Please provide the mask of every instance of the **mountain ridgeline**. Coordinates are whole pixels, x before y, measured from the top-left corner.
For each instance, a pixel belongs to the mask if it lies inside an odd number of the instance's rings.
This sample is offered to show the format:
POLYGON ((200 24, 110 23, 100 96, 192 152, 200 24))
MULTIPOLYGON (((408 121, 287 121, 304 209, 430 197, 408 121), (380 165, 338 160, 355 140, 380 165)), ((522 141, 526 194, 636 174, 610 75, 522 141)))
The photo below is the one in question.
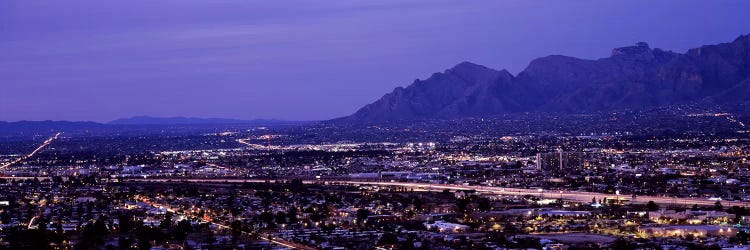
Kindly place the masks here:
POLYGON ((140 116, 133 116, 135 117, 117 119, 109 122, 108 124, 123 125, 214 125, 237 124, 256 124, 261 125, 276 124, 299 123, 299 122, 268 119, 242 120, 238 119, 214 118, 175 117, 162 117, 140 116))
POLYGON ((363 107, 353 115, 337 119, 342 122, 375 122, 422 119, 448 119, 464 117, 475 117, 524 112, 582 113, 623 109, 634 109, 670 105, 696 103, 746 105, 750 100, 750 35, 744 35, 731 42, 691 49, 684 54, 650 48, 648 44, 641 42, 633 46, 613 49, 610 57, 593 60, 588 60, 558 55, 547 56, 533 60, 526 69, 515 76, 505 70, 496 70, 468 62, 463 62, 441 73, 436 73, 425 80, 417 80, 408 87, 399 87, 376 101, 363 107))

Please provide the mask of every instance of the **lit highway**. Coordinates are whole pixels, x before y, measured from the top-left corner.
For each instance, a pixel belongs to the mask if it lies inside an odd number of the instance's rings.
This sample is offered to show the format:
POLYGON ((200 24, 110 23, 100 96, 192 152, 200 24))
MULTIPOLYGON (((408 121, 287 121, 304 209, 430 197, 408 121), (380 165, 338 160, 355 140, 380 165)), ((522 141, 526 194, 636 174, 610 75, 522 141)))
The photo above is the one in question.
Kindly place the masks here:
POLYGON ((5 163, 2 165, 0 165, 0 170, 1 170, 12 165, 23 161, 34 156, 37 153, 43 149, 50 144, 56 139, 58 139, 62 132, 58 132, 53 136, 44 141, 41 145, 38 146, 35 150, 28 154, 20 157, 12 161, 5 163))
MULTIPOLYGON (((302 183, 309 184, 340 185, 363 186, 400 187, 421 191, 464 190, 475 190, 479 192, 501 195, 512 195, 523 196, 528 195, 551 199, 560 199, 578 202, 590 202, 594 199, 621 200, 626 203, 647 203, 649 200, 662 205, 678 205, 691 206, 695 204, 706 206, 713 206, 717 201, 702 198, 687 198, 664 196, 651 196, 641 195, 633 199, 631 195, 627 194, 620 195, 591 192, 558 190, 531 189, 519 188, 512 188, 481 186, 469 186, 449 184, 436 184, 403 182, 364 181, 344 180, 306 180, 302 183)), ((182 182, 209 183, 260 183, 282 181, 286 180, 233 179, 130 179, 122 181, 129 182, 173 182, 177 183, 182 182)), ((750 202, 742 201, 721 201, 723 206, 739 206, 750 207, 750 202)))

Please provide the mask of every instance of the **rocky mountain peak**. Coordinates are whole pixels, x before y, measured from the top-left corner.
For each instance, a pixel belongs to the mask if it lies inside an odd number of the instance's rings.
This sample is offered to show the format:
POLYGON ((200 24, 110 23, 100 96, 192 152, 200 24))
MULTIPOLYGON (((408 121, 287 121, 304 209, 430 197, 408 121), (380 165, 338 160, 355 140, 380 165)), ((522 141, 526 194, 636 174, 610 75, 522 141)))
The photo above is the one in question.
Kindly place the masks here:
POLYGON ((634 46, 630 46, 618 48, 613 49, 611 53, 611 58, 617 58, 631 60, 643 60, 648 61, 654 59, 654 54, 652 50, 648 44, 644 42, 637 42, 634 46))
POLYGON ((611 57, 594 60, 588 60, 559 55, 547 56, 533 60, 528 67, 515 77, 505 70, 499 71, 469 62, 462 62, 441 73, 436 73, 424 80, 419 80, 407 87, 396 89, 379 100, 362 108, 354 114, 339 120, 365 122, 441 118, 478 117, 517 112, 558 112, 581 113, 620 109, 640 108, 711 101, 718 103, 750 103, 750 47, 750 36, 744 35, 729 43, 703 46, 683 54, 651 48, 646 42, 640 42, 630 46, 612 49, 611 57))

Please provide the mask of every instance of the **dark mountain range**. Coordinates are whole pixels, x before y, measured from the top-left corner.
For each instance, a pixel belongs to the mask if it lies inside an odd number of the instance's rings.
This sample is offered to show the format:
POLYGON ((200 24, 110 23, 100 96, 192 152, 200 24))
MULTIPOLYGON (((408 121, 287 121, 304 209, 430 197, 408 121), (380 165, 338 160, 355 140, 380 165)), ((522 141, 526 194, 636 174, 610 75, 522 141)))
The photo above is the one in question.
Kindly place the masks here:
POLYGON ((613 49, 610 57, 593 60, 588 60, 558 55, 547 56, 533 60, 525 70, 514 76, 505 70, 499 71, 468 62, 461 63, 441 73, 436 73, 425 80, 417 80, 406 88, 399 87, 376 101, 363 107, 353 115, 333 120, 345 122, 369 122, 422 119, 490 116, 509 113, 528 112, 583 113, 598 111, 641 108, 696 103, 721 104, 748 104, 750 97, 750 35, 744 35, 731 42, 691 49, 683 54, 651 48, 641 41, 634 46, 613 49))
POLYGON ((108 124, 127 125, 199 125, 222 124, 257 124, 261 125, 266 124, 278 124, 297 123, 292 121, 275 120, 271 119, 268 120, 264 119, 246 120, 218 118, 204 118, 182 117, 162 117, 140 116, 134 116, 136 117, 118 119, 108 122, 108 124))
POLYGON ((107 125, 94 122, 82 121, 78 122, 66 121, 51 121, 28 121, 8 122, 0 121, 0 138, 4 137, 21 136, 19 137, 38 136, 49 137, 57 132, 62 131, 101 131, 106 129, 107 125))
POLYGON ((61 131, 67 135, 78 136, 85 136, 96 135, 100 136, 121 135, 166 134, 180 134, 200 132, 210 132, 239 129, 245 129, 257 126, 285 126, 306 124, 311 122, 272 120, 244 120, 211 118, 213 119, 174 117, 176 118, 159 118, 143 116, 138 116, 132 118, 120 119, 107 123, 101 123, 86 121, 28 121, 8 122, 0 121, 0 138, 26 138, 36 136, 48 136, 61 131))

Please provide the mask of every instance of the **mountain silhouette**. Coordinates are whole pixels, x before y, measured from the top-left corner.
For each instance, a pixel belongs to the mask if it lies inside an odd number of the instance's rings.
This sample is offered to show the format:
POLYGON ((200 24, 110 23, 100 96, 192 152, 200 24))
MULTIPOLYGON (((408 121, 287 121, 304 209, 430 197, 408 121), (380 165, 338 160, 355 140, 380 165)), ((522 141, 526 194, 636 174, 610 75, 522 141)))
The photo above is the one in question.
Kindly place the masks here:
POLYGON ((650 48, 647 43, 640 42, 632 46, 613 49, 609 57, 593 60, 589 60, 559 55, 552 55, 532 60, 524 70, 515 76, 504 70, 496 70, 468 62, 463 62, 441 73, 436 73, 424 80, 417 80, 407 87, 398 87, 378 100, 361 108, 355 114, 334 120, 346 122, 372 122, 423 119, 442 119, 489 116, 509 113, 536 112, 582 113, 611 110, 640 108, 693 103, 728 104, 748 104, 750 96, 750 35, 742 35, 732 42, 699 47, 680 53, 650 48))

